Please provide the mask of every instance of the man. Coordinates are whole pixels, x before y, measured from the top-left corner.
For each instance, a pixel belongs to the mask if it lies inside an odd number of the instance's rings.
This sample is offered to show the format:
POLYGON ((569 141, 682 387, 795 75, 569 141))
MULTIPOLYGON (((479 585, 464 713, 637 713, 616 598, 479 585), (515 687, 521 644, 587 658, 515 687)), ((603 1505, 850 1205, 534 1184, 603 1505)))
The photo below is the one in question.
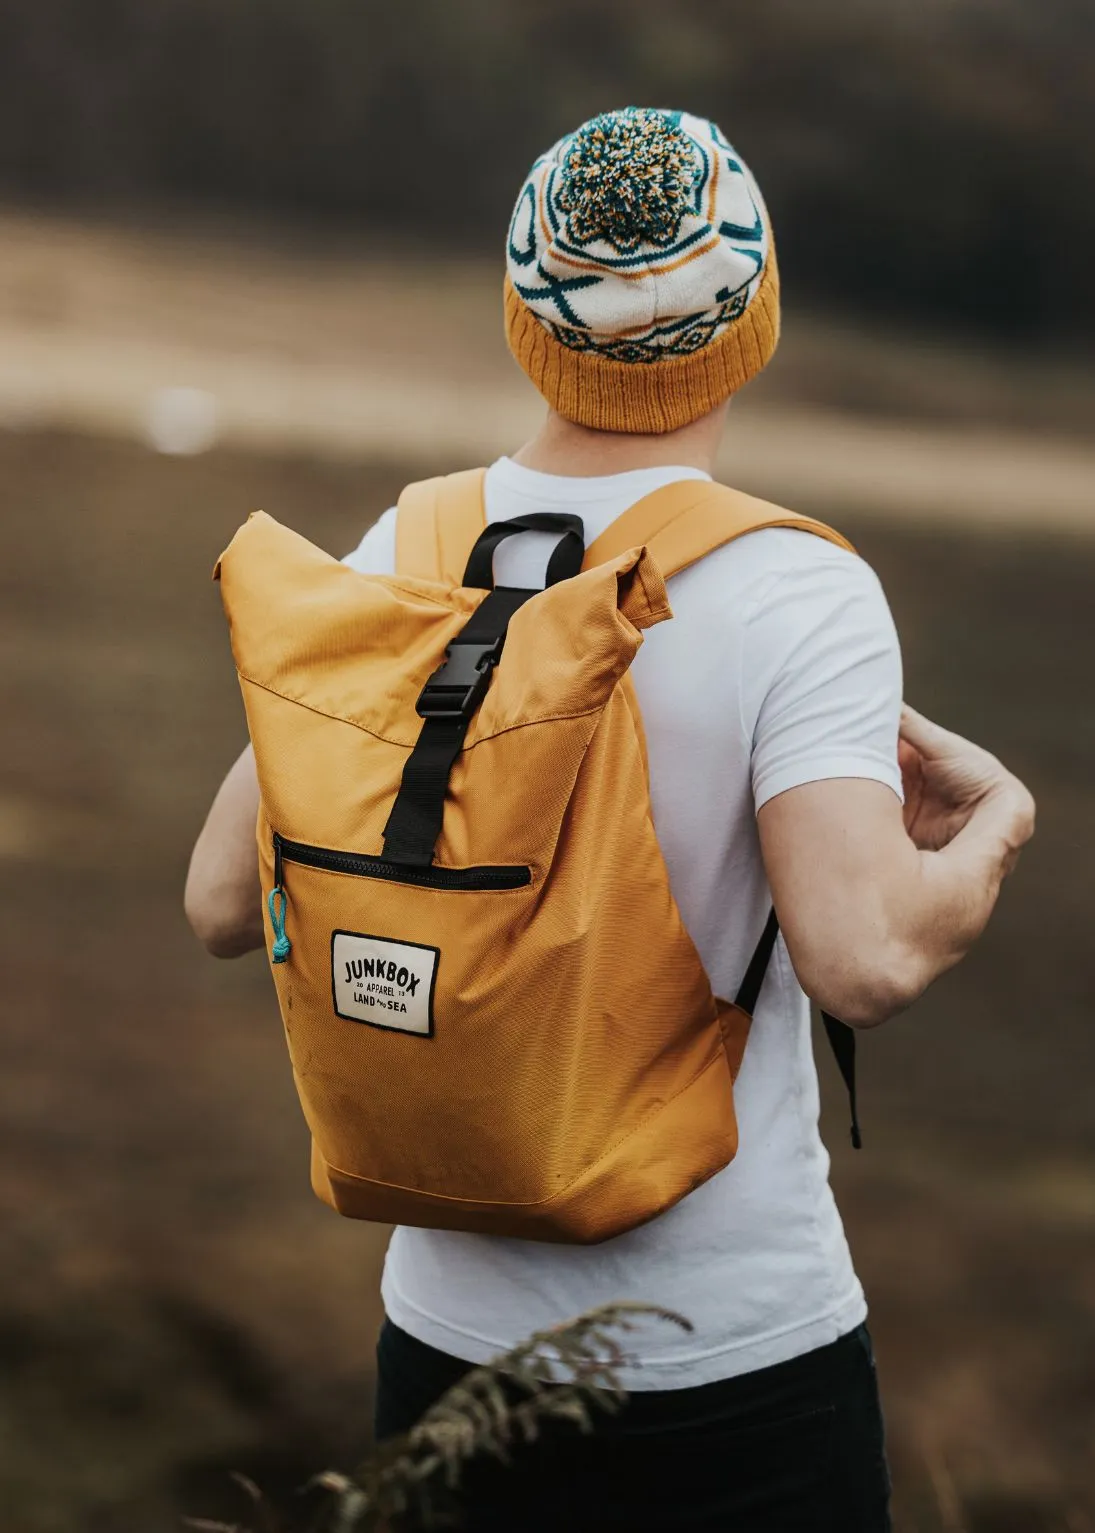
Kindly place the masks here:
MULTIPOLYGON (((882 589, 868 567, 844 549, 796 530, 772 528, 719 549, 669 582, 674 620, 651 631, 632 668, 648 741, 653 814, 676 901, 718 995, 733 996, 773 901, 783 935, 766 977, 735 1092, 741 1150, 726 1169, 651 1223, 595 1247, 570 1247, 402 1227, 393 1235, 382 1286, 388 1317, 379 1348, 378 1432, 404 1430, 463 1371, 536 1330, 605 1302, 628 1297, 683 1312, 695 1328, 687 1338, 644 1328, 621 1375, 631 1401, 590 1443, 562 1428, 503 1468, 475 1472, 467 1500, 473 1527, 701 1528, 879 1533, 888 1526, 888 1482, 866 1309, 828 1183, 828 1159, 820 1140, 808 997, 854 1026, 875 1026, 906 1007, 965 953, 986 924, 1003 879, 1034 826, 1028 791, 988 753, 903 708, 899 647, 882 589)), ((510 348, 550 406, 540 431, 485 476, 488 521, 530 512, 578 512, 589 543, 631 505, 662 484, 711 476, 731 395, 768 362, 779 332, 778 273, 768 220, 756 183, 715 125, 684 114, 632 109, 595 118, 537 160, 517 202, 507 241, 506 322, 510 348)), ((245 751, 222 786, 195 849, 185 903, 194 929, 213 953, 229 957, 264 944, 253 828, 259 799, 251 754, 245 751)), ((540 585, 550 538, 529 532, 500 546, 494 567, 500 585, 540 585)), ((393 572, 395 512, 386 513, 348 561, 365 573, 393 572)))

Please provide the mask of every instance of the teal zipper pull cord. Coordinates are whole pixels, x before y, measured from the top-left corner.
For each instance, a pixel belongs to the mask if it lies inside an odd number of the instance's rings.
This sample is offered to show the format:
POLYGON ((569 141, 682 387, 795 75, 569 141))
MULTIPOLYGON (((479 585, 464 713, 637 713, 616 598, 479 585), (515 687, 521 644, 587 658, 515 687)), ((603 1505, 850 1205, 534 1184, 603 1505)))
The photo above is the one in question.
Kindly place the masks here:
POLYGON ((275 939, 272 946, 272 961, 276 964, 284 963, 288 959, 292 945, 285 931, 285 923, 287 908, 287 898, 284 891, 279 885, 274 888, 268 897, 268 908, 275 939), (277 903, 280 896, 280 910, 277 903))

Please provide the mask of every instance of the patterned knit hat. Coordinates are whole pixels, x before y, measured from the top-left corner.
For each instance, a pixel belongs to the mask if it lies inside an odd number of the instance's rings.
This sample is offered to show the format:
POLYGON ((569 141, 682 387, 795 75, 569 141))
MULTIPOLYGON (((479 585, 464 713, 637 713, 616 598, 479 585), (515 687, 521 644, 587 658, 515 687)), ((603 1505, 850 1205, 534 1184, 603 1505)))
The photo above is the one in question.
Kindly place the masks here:
POLYGON ((713 409, 763 368, 775 349, 779 331, 779 285, 775 254, 763 201, 751 174, 714 123, 683 113, 631 107, 594 117, 536 161, 516 202, 508 236, 505 312, 508 343, 515 357, 553 408, 572 421, 607 431, 654 433, 677 429, 713 409))

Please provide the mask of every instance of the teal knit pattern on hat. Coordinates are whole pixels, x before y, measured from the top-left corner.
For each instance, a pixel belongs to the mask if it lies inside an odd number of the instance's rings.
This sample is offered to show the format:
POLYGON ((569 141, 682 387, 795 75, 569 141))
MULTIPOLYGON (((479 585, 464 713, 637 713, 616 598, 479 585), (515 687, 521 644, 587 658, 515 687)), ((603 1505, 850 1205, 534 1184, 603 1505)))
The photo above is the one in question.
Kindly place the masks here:
POLYGON ((656 110, 631 108, 626 111, 599 115, 579 129, 567 143, 556 195, 557 206, 567 213, 567 236, 577 245, 588 245, 601 237, 620 251, 635 251, 643 242, 663 249, 673 244, 692 199, 693 188, 701 170, 693 144, 669 115, 656 110))
POLYGON ((714 123, 682 112, 630 107, 593 117, 535 162, 516 203, 507 241, 507 271, 514 290, 533 315, 566 348, 626 363, 651 363, 692 354, 710 345, 747 309, 758 290, 769 254, 770 238, 763 201, 746 165, 714 123))

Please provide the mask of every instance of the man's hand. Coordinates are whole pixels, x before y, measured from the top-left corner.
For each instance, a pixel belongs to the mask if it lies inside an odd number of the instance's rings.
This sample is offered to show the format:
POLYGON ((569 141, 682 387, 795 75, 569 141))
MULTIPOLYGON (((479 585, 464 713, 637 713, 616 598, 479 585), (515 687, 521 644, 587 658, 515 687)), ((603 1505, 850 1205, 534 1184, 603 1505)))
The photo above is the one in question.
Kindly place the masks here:
POLYGON ((766 802, 757 817, 766 871, 792 964, 806 993, 825 1010, 854 1025, 873 1026, 907 1007, 942 973, 959 961, 987 924, 1003 879, 1033 831, 1034 805, 1028 790, 989 753, 907 709, 902 722, 900 754, 907 798, 904 810, 888 787, 871 780, 835 779, 803 784, 766 802))
POLYGON ((1012 849, 1006 872, 1013 866, 1019 851, 1034 832, 1034 801, 1025 786, 988 751, 936 724, 906 705, 902 714, 899 743, 899 757, 905 793, 904 821, 907 834, 919 850, 938 851, 950 844, 979 810, 989 810, 1000 821, 1000 831, 1012 849))

